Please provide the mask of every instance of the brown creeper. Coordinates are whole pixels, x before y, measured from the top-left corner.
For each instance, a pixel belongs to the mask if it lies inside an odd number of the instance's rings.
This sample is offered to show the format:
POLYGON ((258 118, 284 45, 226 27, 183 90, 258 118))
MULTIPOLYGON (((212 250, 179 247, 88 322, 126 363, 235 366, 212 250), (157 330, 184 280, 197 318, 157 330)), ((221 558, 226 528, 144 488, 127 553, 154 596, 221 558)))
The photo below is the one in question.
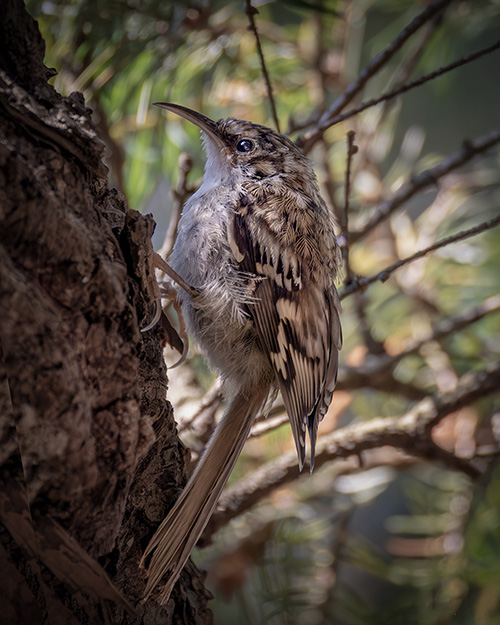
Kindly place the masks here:
POLYGON ((203 132, 207 158, 202 186, 186 203, 179 223, 177 240, 168 262, 191 288, 190 294, 181 293, 182 307, 191 333, 202 347, 210 364, 222 377, 229 405, 202 458, 176 504, 162 523, 147 548, 144 557, 152 553, 146 595, 150 594, 167 572, 170 576, 160 598, 165 603, 186 561, 209 519, 242 448, 255 417, 274 388, 279 388, 291 423, 300 470, 305 460, 306 428, 309 433, 312 471, 318 425, 329 406, 335 386, 342 339, 339 316, 340 304, 334 282, 341 261, 332 217, 320 194, 314 172, 309 161, 288 138, 260 125, 231 118, 215 122, 201 114, 179 105, 160 103, 162 107, 177 114, 198 126, 203 132))

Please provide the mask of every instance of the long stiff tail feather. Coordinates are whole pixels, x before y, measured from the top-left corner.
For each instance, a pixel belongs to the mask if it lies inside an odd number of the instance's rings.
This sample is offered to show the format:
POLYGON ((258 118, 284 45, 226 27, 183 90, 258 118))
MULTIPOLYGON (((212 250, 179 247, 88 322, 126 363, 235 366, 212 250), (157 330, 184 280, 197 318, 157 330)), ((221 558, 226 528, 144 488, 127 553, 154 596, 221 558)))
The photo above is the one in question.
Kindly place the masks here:
POLYGON ((269 385, 263 382, 259 388, 254 388, 251 395, 247 392, 239 392, 230 404, 215 431, 204 454, 176 503, 156 531, 144 553, 141 564, 151 555, 147 584, 144 593, 144 599, 148 599, 165 575, 170 574, 160 594, 160 603, 165 604, 183 568, 215 509, 219 497, 236 463, 256 416, 266 399, 269 391, 269 385))

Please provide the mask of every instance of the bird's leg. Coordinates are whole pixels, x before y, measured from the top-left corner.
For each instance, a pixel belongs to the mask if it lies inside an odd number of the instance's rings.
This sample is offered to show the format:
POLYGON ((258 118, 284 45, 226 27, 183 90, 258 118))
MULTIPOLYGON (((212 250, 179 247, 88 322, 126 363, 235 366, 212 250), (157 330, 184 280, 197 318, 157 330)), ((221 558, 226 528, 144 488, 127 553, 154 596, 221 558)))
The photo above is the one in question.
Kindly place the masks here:
MULTIPOLYGON (((178 298, 178 289, 171 282, 165 281, 159 282, 153 279, 153 287, 156 309, 152 320, 140 332, 147 332, 154 327, 160 319, 162 311, 161 300, 166 299, 173 305, 177 315, 179 323, 179 329, 178 333, 183 345, 183 350, 180 359, 169 368, 177 367, 184 362, 187 356, 189 346, 186 325, 178 298)), ((151 261, 152 269, 158 268, 165 273, 192 297, 198 296, 198 291, 186 283, 157 252, 152 252, 151 261)))
POLYGON ((161 299, 166 298, 172 303, 177 315, 179 326, 178 334, 183 344, 183 351, 178 361, 168 367, 171 369, 181 365, 186 359, 188 352, 189 345, 186 325, 179 301, 177 297, 178 291, 171 283, 166 281, 164 282, 158 283, 160 292, 160 311, 161 309, 161 299))
POLYGON ((163 271, 186 292, 190 297, 194 298, 199 295, 199 291, 191 286, 157 253, 154 251, 152 261, 154 267, 159 269, 163 271))

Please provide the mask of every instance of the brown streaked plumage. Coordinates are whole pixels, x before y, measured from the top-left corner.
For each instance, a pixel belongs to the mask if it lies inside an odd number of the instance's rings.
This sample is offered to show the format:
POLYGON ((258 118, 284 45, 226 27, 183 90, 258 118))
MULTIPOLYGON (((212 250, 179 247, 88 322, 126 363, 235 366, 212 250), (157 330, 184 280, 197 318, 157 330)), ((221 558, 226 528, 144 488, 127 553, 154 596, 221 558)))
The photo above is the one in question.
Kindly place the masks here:
POLYGON ((306 430, 309 434, 312 471, 318 425, 330 404, 336 381, 339 351, 341 347, 340 305, 334 282, 341 261, 332 217, 321 196, 311 164, 288 138, 260 125, 231 118, 215 122, 198 113, 175 104, 159 104, 200 127, 203 132, 207 158, 203 184, 185 205, 178 229, 178 237, 168 263, 199 295, 182 294, 182 307, 190 330, 203 349, 209 362, 222 376, 229 405, 194 473, 174 507, 160 526, 147 549, 143 559, 151 555, 146 597, 159 585, 165 573, 169 575, 161 595, 161 602, 166 601, 185 563, 211 515, 257 414, 274 388, 279 388, 289 416, 301 470, 305 461, 306 430))

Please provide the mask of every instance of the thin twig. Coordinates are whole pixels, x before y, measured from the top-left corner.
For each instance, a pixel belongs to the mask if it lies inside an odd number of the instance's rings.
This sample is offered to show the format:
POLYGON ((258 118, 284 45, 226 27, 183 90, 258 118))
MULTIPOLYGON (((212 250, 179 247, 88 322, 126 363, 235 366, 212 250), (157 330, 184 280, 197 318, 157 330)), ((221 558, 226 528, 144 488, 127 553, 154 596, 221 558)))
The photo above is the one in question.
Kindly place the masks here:
POLYGON ((344 242, 341 248, 342 249, 343 263, 346 274, 345 281, 348 285, 352 278, 352 274, 349 262, 349 206, 351 187, 351 169, 353 156, 358 152, 358 147, 354 144, 355 132, 351 130, 347 134, 347 162, 345 178, 345 196, 344 209, 341 215, 341 219, 340 223, 341 231, 344 237, 344 242))
POLYGON ((181 153, 178 160, 179 176, 178 182, 176 188, 173 192, 174 199, 170 219, 163 243, 158 253, 164 258, 168 258, 172 250, 175 240, 177 232, 177 228, 183 206, 188 197, 192 194, 193 189, 188 187, 187 180, 188 176, 192 169, 193 163, 192 157, 187 153, 181 153))
POLYGON ((202 444, 206 444, 212 433, 215 428, 216 423, 216 413, 221 411, 222 399, 221 382, 217 379, 206 392, 200 400, 196 410, 189 418, 184 417, 178 426, 178 432, 181 437, 187 432, 195 430, 199 431, 208 432, 205 436, 198 435, 197 437, 202 444))
POLYGON ((365 289, 369 285, 378 281, 385 282, 393 272, 401 267, 421 258, 422 258, 431 252, 456 242, 466 239, 493 228, 500 224, 500 214, 498 216, 471 228, 450 236, 444 238, 432 245, 419 251, 412 255, 400 260, 376 274, 368 277, 359 278, 355 281, 343 288, 339 295, 341 299, 346 297, 357 291, 365 289))
MULTIPOLYGON (((274 417, 269 417, 264 420, 256 422, 252 427, 249 438, 257 438, 265 435, 272 431, 273 431, 284 425, 289 421, 288 416, 285 411, 279 415, 274 417)), ((285 410, 284 405, 280 402, 281 411, 285 410)))
POLYGON ((331 210, 337 222, 340 223, 341 219, 341 208, 338 204, 335 195, 335 176, 328 155, 328 147, 323 137, 320 143, 321 150, 320 151, 322 162, 322 166, 324 170, 325 179, 323 182, 322 187, 326 196, 331 210))
POLYGON ((399 188, 392 198, 382 203, 377 210, 365 223, 360 229, 350 232, 350 240, 351 244, 364 237, 403 204, 412 197, 427 187, 436 184, 439 179, 468 162, 476 156, 485 152, 496 145, 500 144, 500 130, 495 130, 472 141, 465 141, 463 145, 459 150, 443 160, 434 167, 424 171, 416 176, 412 177, 409 183, 399 188))
POLYGON ((277 131, 280 132, 280 128, 273 94, 272 86, 267 69, 259 35, 255 21, 254 16, 260 12, 252 5, 251 0, 245 0, 246 7, 245 12, 249 19, 249 28, 254 34, 255 38, 262 71, 265 81, 274 121, 277 131))
POLYGON ((331 124, 331 120, 341 112, 345 107, 364 87, 370 78, 377 74, 414 33, 454 0, 436 0, 430 4, 405 27, 386 48, 373 59, 360 73, 357 78, 319 119, 313 129, 297 139, 297 144, 307 153, 315 142, 320 138, 322 134, 331 124))
MULTIPOLYGON (((347 134, 347 164, 345 178, 345 198, 344 209, 341 215, 340 223, 341 229, 344 239, 343 245, 341 246, 343 257, 343 264, 345 272, 345 277, 344 284, 349 285, 353 279, 353 273, 349 261, 349 245, 350 241, 349 232, 349 207, 351 188, 351 170, 353 157, 358 151, 358 147, 354 144, 355 132, 351 130, 347 134)), ((364 294, 358 291, 355 303, 355 311, 358 318, 358 326, 365 343, 370 353, 377 354, 381 354, 385 353, 382 343, 374 339, 368 322, 366 316, 366 308, 364 304, 364 294)), ((421 399, 422 395, 422 390, 407 385, 410 389, 411 395, 413 399, 421 399)), ((396 385, 396 381, 392 380, 392 386, 396 385)), ((404 395, 409 393, 406 387, 404 395)))
MULTIPOLYGON (((337 386, 339 390, 350 391, 365 387, 374 381, 384 378, 388 371, 392 371, 401 360, 420 351, 425 345, 434 342, 440 342, 448 336, 469 327, 486 316, 500 311, 500 294, 487 299, 480 304, 466 311, 462 314, 446 318, 438 323, 432 332, 422 339, 412 341, 402 351, 393 355, 385 354, 365 364, 354 368, 345 366, 340 368, 337 386)), ((385 389, 389 388, 386 381, 385 389)))
POLYGON ((357 106, 343 113, 341 113, 329 118, 327 123, 320 121, 316 132, 323 133, 326 129, 360 113, 380 103, 390 100, 419 86, 471 62, 496 50, 500 49, 500 39, 493 44, 468 55, 446 66, 424 75, 419 78, 404 84, 400 85, 376 98, 371 99, 361 103, 357 106))
MULTIPOLYGON (((447 317, 441 321, 432 334, 427 340, 437 341, 441 341, 450 334, 466 328, 490 314, 500 311, 500 295, 496 295, 488 298, 478 305, 466 311, 460 315, 447 317)), ((424 341, 419 341, 414 344, 407 347, 404 351, 406 355, 411 351, 418 351, 422 345, 424 341)))
MULTIPOLYGON (((369 353, 378 357, 382 356, 386 353, 383 341, 378 340, 373 336, 372 329, 373 324, 369 322, 367 311, 367 294, 362 291, 358 291, 354 297, 354 309, 357 319, 358 330, 369 353)), ((414 399, 422 397, 422 390, 412 385, 399 383, 391 377, 391 381, 385 380, 384 384, 386 388, 388 382, 392 392, 396 393, 404 389, 403 395, 414 399)), ((367 383, 369 387, 375 388, 371 383, 367 383)))
POLYGON ((393 87, 394 88, 404 85, 409 79, 427 49, 430 40, 438 28, 443 22, 440 15, 436 15, 432 21, 427 24, 420 35, 420 40, 416 42, 415 47, 412 53, 403 65, 398 70, 396 75, 395 75, 393 87))
MULTIPOLYGON (((442 24, 441 16, 437 15, 424 29, 411 56, 406 62, 398 71, 394 79, 393 89, 401 86, 406 83, 409 79, 422 56, 425 52, 429 41, 436 31, 439 25, 442 24)), ((363 171, 368 167, 372 167, 374 164, 372 160, 373 148, 383 123, 390 111, 398 101, 394 99, 385 101, 380 110, 376 124, 366 124, 362 125, 363 147, 361 153, 361 160, 358 164, 359 170, 363 171)))

